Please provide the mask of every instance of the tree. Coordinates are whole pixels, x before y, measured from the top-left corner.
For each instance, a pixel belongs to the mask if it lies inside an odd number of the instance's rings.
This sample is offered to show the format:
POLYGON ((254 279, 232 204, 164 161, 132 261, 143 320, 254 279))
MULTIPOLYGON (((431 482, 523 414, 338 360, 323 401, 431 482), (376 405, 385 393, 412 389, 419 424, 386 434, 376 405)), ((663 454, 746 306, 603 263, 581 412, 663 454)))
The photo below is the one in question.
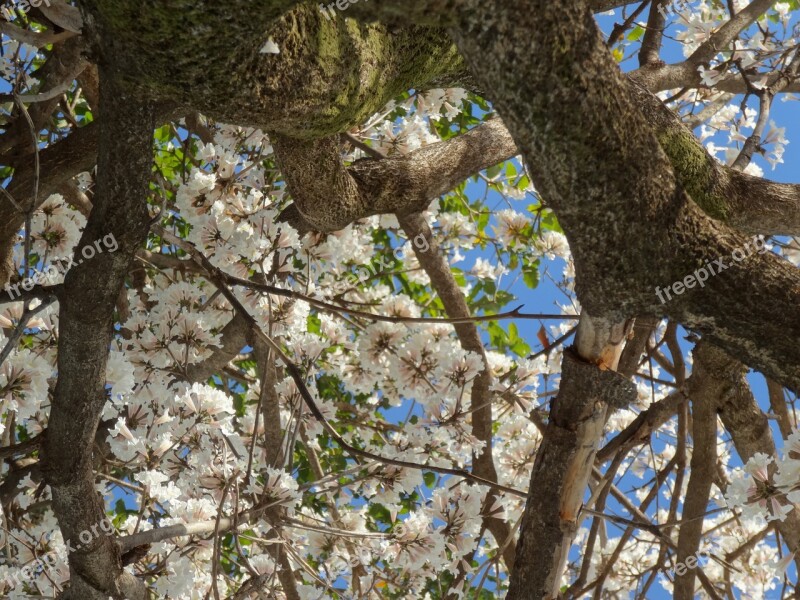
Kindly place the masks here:
POLYGON ((326 7, 292 0, 230 1, 53 0, 20 6, 2 27, 6 89, 0 149, 6 182, 0 203, 4 338, 1 351, 4 554, 2 593, 71 599, 218 598, 509 598, 646 597, 661 585, 680 598, 797 593, 796 561, 779 593, 780 578, 800 546, 798 442, 793 404, 800 386, 798 237, 800 233, 800 186, 765 180, 754 156, 780 162, 785 140, 769 118, 774 97, 797 91, 800 60, 790 29, 797 2, 653 2, 506 0, 341 1, 326 7), (520 289, 497 282, 506 272, 534 289, 557 257, 567 263, 559 285, 567 301, 549 314, 514 307, 520 289), (705 124, 731 132, 728 160, 718 161, 693 131, 705 124), (661 59, 666 37, 677 32, 687 58, 670 64, 661 59), (607 36, 599 30, 594 14, 623 6, 622 19, 607 36), (767 377, 770 417, 754 395, 749 368, 767 377), (630 468, 643 474, 639 490, 621 489, 630 468), (633 50, 641 65, 631 71, 618 63, 633 50), (537 351, 525 331, 542 323, 537 351))

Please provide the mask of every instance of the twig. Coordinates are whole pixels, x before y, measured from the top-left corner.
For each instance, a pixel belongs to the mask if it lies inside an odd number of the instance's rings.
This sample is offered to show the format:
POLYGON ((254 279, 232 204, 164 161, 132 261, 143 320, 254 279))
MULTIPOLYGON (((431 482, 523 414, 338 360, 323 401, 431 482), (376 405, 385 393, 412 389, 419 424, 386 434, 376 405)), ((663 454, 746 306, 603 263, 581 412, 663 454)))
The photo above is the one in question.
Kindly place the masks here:
POLYGON ((17 326, 0 354, 0 366, 3 364, 15 346, 27 324, 30 318, 34 316, 52 303, 56 297, 51 297, 41 302, 42 303, 34 309, 26 308, 24 311, 17 326))
POLYGON ((249 313, 221 278, 217 275, 218 271, 208 260, 204 255, 195 249, 193 255, 207 271, 209 277, 235 309, 246 319, 256 334, 274 350, 285 366, 298 388, 300 394, 312 414, 334 440, 345 450, 353 456, 375 460, 384 464, 405 468, 424 470, 463 478, 467 480, 523 498, 527 498, 527 493, 520 490, 489 481, 464 470, 430 465, 423 465, 413 462, 384 457, 355 447, 346 442, 326 419, 313 398, 297 365, 286 355, 281 347, 271 338, 265 334, 258 323, 249 313))
MULTIPOLYGON (((520 312, 524 304, 510 311, 493 315, 474 316, 461 318, 409 317, 395 317, 370 313, 331 304, 311 297, 296 291, 251 281, 230 275, 211 265, 207 270, 214 273, 221 280, 230 285, 238 286, 274 295, 296 299, 306 302, 317 308, 334 312, 338 314, 344 313, 376 321, 396 323, 432 323, 457 324, 510 319, 551 320, 578 320, 580 315, 558 314, 544 314, 524 313, 520 312)), ((194 253, 198 251, 187 242, 160 227, 156 227, 158 234, 171 243, 176 245, 190 253, 194 253)))

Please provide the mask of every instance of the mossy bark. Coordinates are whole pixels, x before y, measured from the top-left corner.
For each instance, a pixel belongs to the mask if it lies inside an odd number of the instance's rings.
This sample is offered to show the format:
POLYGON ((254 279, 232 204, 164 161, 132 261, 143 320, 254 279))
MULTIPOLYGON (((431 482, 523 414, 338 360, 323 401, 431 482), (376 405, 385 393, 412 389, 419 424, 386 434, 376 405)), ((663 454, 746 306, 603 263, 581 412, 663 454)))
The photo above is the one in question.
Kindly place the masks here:
POLYGON ((141 93, 191 107, 220 120, 280 132, 292 137, 310 139, 342 132, 364 121, 399 93, 464 73, 463 63, 453 43, 442 30, 419 27, 406 27, 389 30, 385 25, 361 23, 340 15, 329 19, 316 6, 300 5, 285 11, 293 3, 286 0, 271 2, 256 8, 246 1, 219 3, 170 0, 159 3, 136 0, 86 0, 81 3, 104 60, 110 60, 122 81, 141 93), (279 48, 279 54, 260 52, 269 39, 279 48))

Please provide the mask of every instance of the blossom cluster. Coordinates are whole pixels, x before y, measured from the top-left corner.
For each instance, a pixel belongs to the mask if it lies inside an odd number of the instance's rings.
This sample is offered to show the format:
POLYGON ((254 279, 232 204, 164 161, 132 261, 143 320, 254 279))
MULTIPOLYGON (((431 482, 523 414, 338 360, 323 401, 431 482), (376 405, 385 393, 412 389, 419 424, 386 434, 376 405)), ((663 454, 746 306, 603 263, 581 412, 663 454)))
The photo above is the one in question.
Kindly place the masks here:
MULTIPOLYGON (((372 216, 330 234, 300 234, 280 217, 292 199, 279 175, 269 138, 263 131, 208 122, 205 142, 180 129, 159 142, 157 167, 163 178, 165 206, 119 300, 106 373, 106 399, 98 435, 98 489, 120 534, 138 534, 176 525, 205 526, 206 535, 169 538, 153 543, 135 567, 157 597, 184 600, 208 596, 213 582, 227 598, 237 593, 246 580, 259 576, 269 597, 286 598, 281 579, 287 563, 296 574, 296 597, 440 598, 440 581, 454 582, 448 593, 479 598, 488 578, 495 597, 503 597, 510 568, 500 558, 505 543, 483 527, 488 517, 518 524, 525 503, 518 495, 495 493, 434 469, 472 469, 475 458, 491 452, 499 484, 525 492, 541 437, 549 401, 557 394, 563 345, 549 343, 538 353, 525 342, 534 338, 528 323, 480 323, 484 354, 465 350, 416 254, 434 251, 423 238, 408 239, 393 215, 372 216), (473 434, 472 392, 486 370, 493 425, 490 444, 473 434), (201 253, 218 272, 248 283, 226 290, 194 257, 201 253), (340 438, 374 458, 349 455, 307 404, 308 397, 340 438), (267 335, 301 373, 300 382, 262 338, 267 335), (234 518, 235 526, 214 534, 219 516, 234 518)), ((473 313, 497 314, 546 280, 559 295, 556 311, 576 315, 574 267, 566 237, 519 160, 512 159, 433 201, 422 214, 473 313)), ((23 324, 23 304, 14 302, 0 312, 0 348, 20 325, 25 333, 0 366, 0 435, 25 442, 45 431, 57 373, 58 307, 49 305, 23 324)), ((758 455, 735 473, 724 500, 729 510, 709 518, 703 548, 732 552, 759 533, 759 520, 783 520, 800 498, 800 443, 795 436, 781 461, 758 455)), ((459 88, 404 93, 350 134, 386 155, 404 155, 479 123, 474 97, 459 88)), ((50 507, 51 491, 28 474, 9 502, 7 560, 0 567, 0 595, 16 600, 35 594, 56 596, 70 577, 65 562, 20 582, 8 578, 43 555, 67 548, 50 507)), ((586 569, 592 577, 606 570, 608 556, 619 555, 603 584, 607 597, 626 597, 635 578, 650 572, 660 559, 664 541, 647 528, 628 538, 610 528, 595 536, 583 520, 575 542, 585 548, 594 539, 586 569)), ((60 264, 74 256, 86 219, 55 194, 45 202, 31 220, 31 254, 42 264, 60 264)), ((755 124, 755 114, 719 95, 694 95, 690 101, 719 108, 699 134, 711 152, 728 160, 755 124), (728 134, 726 147, 716 136, 728 134)), ((619 468, 643 483, 627 495, 643 504, 651 501, 646 484, 676 459, 679 419, 661 425, 656 444, 625 456, 619 468)), ((737 589, 753 598, 773 588, 782 562, 775 544, 760 540, 737 561, 737 589)), ((610 440, 672 391, 658 363, 649 365, 649 379, 638 379, 638 403, 610 415, 605 433, 610 440)), ((724 19, 716 4, 703 2, 700 12, 678 5, 687 53, 724 19)), ((679 518, 668 509, 672 497, 685 495, 687 481, 671 477, 644 513, 660 524, 679 518)), ((776 126, 764 140, 769 163, 780 164, 786 140, 776 126)), ((568 319, 541 326, 540 340, 567 339, 575 322, 568 319)), ((712 560, 703 569, 710 581, 725 584, 727 572, 712 560)), ((771 51, 773 40, 756 35, 741 50, 771 51)), ((19 273, 28 259, 21 236, 12 258, 19 273)), ((585 566, 570 561, 562 583, 569 586, 585 566)), ((359 147, 342 146, 343 159, 348 163, 364 156, 359 147)), ((82 190, 92 186, 92 173, 80 176, 82 190)), ((264 52, 279 52, 269 41, 264 52)))
MULTIPOLYGON (((216 125, 213 143, 193 142, 185 174, 174 181, 174 201, 162 215, 160 227, 184 241, 178 247, 154 231, 140 265, 145 275, 127 288, 107 367, 106 401, 99 434, 105 445, 108 479, 99 473, 97 488, 113 511, 114 524, 122 536, 178 524, 214 523, 215 518, 269 506, 282 512, 284 523, 262 519, 241 528, 223 552, 239 566, 219 576, 218 587, 232 595, 248 574, 277 574, 273 545, 280 542, 294 565, 316 565, 297 588, 301 598, 319 598, 323 582, 345 581, 354 589, 389 589, 419 599, 443 571, 467 573, 462 589, 481 579, 471 556, 485 562, 502 542, 481 534, 484 515, 517 519, 524 506, 517 496, 490 497, 485 490, 425 470, 425 465, 469 469, 474 457, 488 450, 472 433, 469 397, 477 376, 488 368, 494 407, 502 414, 494 441, 500 483, 511 487, 527 477, 541 435, 526 413, 538 406, 536 391, 544 377, 557 374, 559 350, 531 361, 508 351, 487 351, 486 359, 462 348, 452 324, 403 322, 431 314, 428 277, 414 253, 432 251, 425 238, 406 239, 393 216, 370 217, 329 235, 300 235, 279 217, 289 200, 284 187, 267 182, 274 161, 268 137, 259 131, 216 125), (283 295, 240 286, 231 290, 261 330, 273 338, 303 371, 306 387, 324 416, 347 442, 382 457, 419 463, 420 469, 402 468, 371 461, 358 465, 328 438, 321 423, 312 417, 295 382, 274 355, 267 359, 252 348, 233 348, 228 366, 214 363, 236 316, 233 306, 186 252, 203 252, 214 268, 237 278, 283 288, 283 295), (397 319, 393 322, 346 319, 308 304, 302 297, 343 304, 397 319), (357 276, 366 264, 383 265, 367 278, 357 276), (173 270, 156 266, 158 254, 169 257, 173 270), (277 402, 268 417, 263 406, 265 395, 277 402)), ((442 197, 425 213, 445 257, 453 265, 469 260, 460 281, 466 294, 474 287, 488 303, 508 269, 503 263, 513 254, 531 263, 557 256, 570 263, 564 236, 554 229, 537 232, 519 210, 501 210, 486 224, 442 197), (471 254, 487 238, 496 250, 498 261, 471 254)), ((25 344, 13 350, 0 372, 2 412, 13 417, 18 436, 32 437, 46 429, 48 401, 56 373, 58 310, 54 305, 41 310, 26 326, 25 344)), ((389 105, 358 136, 388 153, 405 153, 438 140, 432 124, 458 116, 465 94, 458 90, 435 90, 389 105)), ((192 598, 210 589, 212 546, 202 539, 176 538, 154 543, 141 564, 160 564, 162 575, 149 582, 157 597, 192 598)), ((32 219, 31 250, 48 262, 66 260, 75 252, 86 219, 54 194, 32 219)), ((50 509, 41 514, 16 517, 7 565, 0 567, 1 577, 62 546, 57 526, 50 509)), ((57 590, 67 582, 68 570, 58 567, 0 591, 15 600, 34 590, 57 590)), ((514 201, 533 194, 525 176, 507 171, 506 177, 494 177, 491 186, 514 201)), ((21 511, 50 494, 27 477, 13 502, 21 511)), ((7 305, 1 317, 11 327, 22 317, 22 303, 7 305)), ((18 270, 25 264, 21 242, 14 257, 18 270)), ((176 152, 177 143, 167 143, 164 152, 176 152)), ((553 335, 563 334, 566 326, 556 325, 553 335)))

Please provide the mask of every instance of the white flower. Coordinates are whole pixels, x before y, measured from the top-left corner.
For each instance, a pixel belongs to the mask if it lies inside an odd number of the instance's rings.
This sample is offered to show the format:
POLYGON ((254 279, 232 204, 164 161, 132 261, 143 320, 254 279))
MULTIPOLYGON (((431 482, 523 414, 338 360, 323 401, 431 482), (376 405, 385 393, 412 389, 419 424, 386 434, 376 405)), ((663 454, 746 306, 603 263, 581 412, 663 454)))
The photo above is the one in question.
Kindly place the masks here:
POLYGON ((698 70, 701 76, 702 85, 712 87, 718 83, 721 78, 722 74, 717 71, 713 69, 707 69, 702 65, 698 66, 698 70))
POLYGON ((274 505, 292 506, 299 502, 302 496, 298 491, 298 485, 296 480, 287 472, 269 467, 267 467, 264 488, 264 494, 268 503, 274 505))
POLYGON ((474 378, 485 369, 484 361, 480 356, 472 352, 464 352, 459 349, 443 358, 441 365, 444 371, 444 376, 459 386, 463 386, 474 378))
POLYGON ((505 273, 508 271, 501 263, 494 266, 487 260, 482 258, 477 258, 475 264, 471 270, 471 273, 477 277, 483 279, 496 280, 505 273))
POLYGON ((146 486, 157 486, 168 481, 169 478, 163 473, 158 471, 148 470, 150 471, 142 471, 135 474, 134 479, 146 486))
POLYGON ((775 561, 776 560, 770 561, 770 565, 774 568, 775 573, 775 577, 781 578, 790 564, 794 561, 795 552, 789 552, 784 555, 784 557, 779 560, 775 561))
POLYGON ((789 13, 792 5, 788 2, 778 2, 773 5, 774 9, 778 14, 782 20, 786 20, 789 16, 789 13))
POLYGON ((276 43, 274 42, 272 38, 269 38, 260 51, 260 54, 279 54, 280 50, 276 43))
POLYGON ((125 353, 113 350, 109 354, 106 371, 106 383, 111 386, 111 396, 114 398, 127 395, 131 393, 135 385, 134 374, 134 367, 127 359, 125 353))
POLYGON ((510 209, 505 209, 497 213, 496 216, 498 223, 493 228, 496 236, 503 247, 513 250, 520 250, 526 248, 526 243, 524 234, 526 227, 530 224, 528 216, 510 209))
POLYGON ((190 414, 200 414, 215 415, 223 412, 234 414, 233 404, 231 398, 223 392, 205 384, 193 383, 191 387, 184 392, 177 400, 186 406, 190 414))
POLYGON ((23 421, 35 415, 41 404, 47 397, 48 386, 47 379, 53 371, 48 363, 28 350, 22 350, 12 354, 3 364, 0 368, 0 400, 4 401, 6 407, 17 412, 18 421, 23 421))
POLYGON ((559 232, 551 231, 544 231, 541 235, 537 243, 537 247, 549 260, 558 257, 567 260, 570 256, 570 250, 565 236, 559 232))

